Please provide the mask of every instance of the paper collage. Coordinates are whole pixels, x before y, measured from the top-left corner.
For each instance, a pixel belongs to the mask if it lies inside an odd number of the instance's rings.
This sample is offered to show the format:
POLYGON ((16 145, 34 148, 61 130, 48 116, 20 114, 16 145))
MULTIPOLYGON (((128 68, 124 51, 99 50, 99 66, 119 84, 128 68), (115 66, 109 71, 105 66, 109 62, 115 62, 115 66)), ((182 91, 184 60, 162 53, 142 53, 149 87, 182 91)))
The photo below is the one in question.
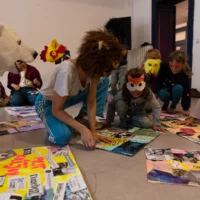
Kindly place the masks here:
MULTIPOLYGON (((111 143, 99 142, 96 147, 103 150, 107 151, 128 156, 134 156, 138 151, 157 137, 160 133, 152 130, 153 129, 144 129, 134 128, 129 130, 125 130, 114 128, 109 128, 109 129, 97 131, 97 134, 107 137, 112 138, 113 141, 111 143)), ((82 146, 82 141, 77 141, 77 144, 81 144, 82 146)))
POLYGON ((4 108, 7 112, 9 115, 17 117, 26 117, 37 116, 37 114, 35 110, 35 106, 22 106, 20 107, 6 107, 4 108))
POLYGON ((20 200, 31 200, 35 199, 40 200, 60 200, 67 199, 72 200, 76 199, 81 200, 91 200, 92 198, 88 190, 79 168, 71 151, 70 150, 69 146, 66 146, 62 148, 54 147, 40 147, 24 149, 16 149, 1 153, 0 154, 0 200, 4 199, 7 200, 15 199, 20 200))
POLYGON ((16 121, 4 122, 0 122, 0 135, 12 134, 20 132, 32 131, 33 130, 41 129, 45 128, 45 127, 41 120, 37 117, 29 117, 27 118, 20 118, 16 121))
POLYGON ((200 186, 200 151, 190 151, 178 149, 164 149, 152 148, 146 147, 145 149, 147 169, 147 176, 148 182, 155 183, 179 184, 183 185, 200 186))
POLYGON ((185 126, 187 125, 177 125, 174 123, 178 120, 185 120, 185 117, 181 116, 174 116, 172 115, 168 117, 170 118, 174 117, 174 119, 167 120, 166 117, 164 121, 162 119, 162 126, 164 127, 170 132, 177 135, 189 140, 196 143, 200 144, 200 123, 198 121, 194 123, 191 125, 185 126))
POLYGON ((34 130, 46 128, 39 117, 37 117, 37 113, 35 111, 35 106, 23 106, 21 107, 8 107, 4 108, 7 112, 9 115, 17 117, 18 119, 14 121, 2 122, 0 122, 0 135, 12 134, 13 133, 25 132, 34 130))

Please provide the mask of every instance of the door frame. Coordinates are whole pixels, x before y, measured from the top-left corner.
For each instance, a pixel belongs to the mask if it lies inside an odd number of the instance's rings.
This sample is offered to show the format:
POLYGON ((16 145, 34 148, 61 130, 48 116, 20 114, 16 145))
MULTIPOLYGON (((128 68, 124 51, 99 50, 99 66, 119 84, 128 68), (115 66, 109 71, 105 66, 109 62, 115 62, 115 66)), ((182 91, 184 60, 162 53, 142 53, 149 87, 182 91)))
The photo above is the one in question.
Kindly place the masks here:
MULTIPOLYGON (((192 68, 193 52, 193 36, 194 20, 194 16, 195 0, 188 0, 188 15, 187 32, 187 48, 188 62, 191 68, 192 68)), ((157 21, 156 14, 156 7, 158 0, 152 0, 152 39, 152 44, 155 48, 156 40, 156 19, 157 21)), ((173 1, 177 3, 177 0, 175 0, 173 1)), ((161 2, 161 0, 158 1, 161 2)))

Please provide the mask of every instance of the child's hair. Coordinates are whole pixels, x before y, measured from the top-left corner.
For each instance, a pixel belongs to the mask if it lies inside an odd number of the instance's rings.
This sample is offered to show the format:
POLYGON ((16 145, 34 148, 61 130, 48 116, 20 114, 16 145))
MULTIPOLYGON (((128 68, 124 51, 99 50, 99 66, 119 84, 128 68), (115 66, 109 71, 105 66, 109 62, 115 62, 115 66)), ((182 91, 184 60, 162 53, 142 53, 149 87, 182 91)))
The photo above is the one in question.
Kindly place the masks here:
POLYGON ((161 55, 159 50, 155 49, 149 49, 145 54, 144 59, 141 66, 143 69, 145 62, 149 59, 160 59, 161 61, 161 55))
POLYGON ((159 50, 155 49, 149 49, 146 53, 144 58, 145 62, 147 59, 161 59, 161 55, 159 50))
POLYGON ((105 29, 112 35, 113 35, 118 39, 120 43, 123 43, 123 40, 126 38, 125 35, 122 25, 121 21, 119 19, 115 18, 111 18, 110 20, 109 18, 109 22, 108 20, 105 25, 105 29))
POLYGON ((104 76, 104 73, 111 73, 114 69, 112 65, 112 63, 116 61, 120 61, 122 57, 122 51, 123 49, 121 45, 120 45, 115 37, 111 35, 105 30, 94 30, 86 33, 85 37, 83 38, 82 43, 78 51, 77 64, 77 65, 81 67, 83 71, 87 73, 90 77, 100 77, 104 76))
POLYGON ((175 62, 181 63, 179 62, 183 63, 183 70, 186 75, 188 75, 189 78, 193 77, 192 76, 192 72, 190 67, 188 63, 188 59, 186 54, 185 53, 185 52, 179 50, 175 50, 177 51, 172 52, 169 57, 169 59, 172 63, 172 61, 177 61, 175 62))
MULTIPOLYGON (((131 100, 133 98, 130 92, 127 88, 128 76, 131 76, 133 78, 137 78, 141 77, 141 75, 145 74, 145 73, 144 69, 137 67, 138 68, 133 68, 128 71, 126 75, 126 81, 123 87, 122 95, 129 100, 131 100)), ((140 97, 141 97, 145 99, 149 96, 150 91, 148 85, 147 87, 147 83, 145 87, 145 88, 142 93, 140 97)))

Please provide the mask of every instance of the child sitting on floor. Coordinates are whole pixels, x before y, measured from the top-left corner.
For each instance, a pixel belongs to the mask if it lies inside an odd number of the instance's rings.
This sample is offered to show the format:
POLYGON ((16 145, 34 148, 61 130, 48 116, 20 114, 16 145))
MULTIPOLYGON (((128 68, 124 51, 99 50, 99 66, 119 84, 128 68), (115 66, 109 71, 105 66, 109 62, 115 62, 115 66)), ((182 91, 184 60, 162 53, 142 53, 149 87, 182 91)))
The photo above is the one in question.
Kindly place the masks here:
POLYGON ((116 111, 120 119, 120 128, 132 128, 132 126, 143 128, 152 128, 157 131, 164 131, 160 124, 160 117, 161 107, 150 88, 146 84, 144 80, 144 70, 140 68, 134 68, 129 70, 126 77, 126 82, 122 90, 118 91, 116 95, 110 103, 109 101, 106 119, 104 123, 105 127, 109 127, 114 120, 115 113, 116 111), (153 123, 148 116, 145 110, 145 106, 147 102, 151 104, 152 108, 153 118, 153 123))
POLYGON ((169 66, 161 66, 160 73, 159 81, 160 89, 158 92, 158 96, 163 103, 164 103, 163 108, 164 111, 168 111, 170 113, 174 113, 177 105, 182 97, 181 103, 184 111, 185 116, 189 114, 190 102, 191 101, 190 94, 190 79, 192 75, 191 70, 187 62, 187 57, 184 52, 180 51, 175 51, 171 53, 170 57, 169 66), (172 102, 170 108, 170 110, 168 110, 169 103, 170 99, 172 102))
POLYGON ((11 91, 11 93, 12 97, 10 102, 12 107, 13 106, 21 106, 27 103, 34 106, 37 95, 37 90, 41 88, 42 84, 42 80, 39 71, 34 67, 27 64, 23 61, 19 60, 15 62, 16 69, 20 73, 16 74, 11 72, 8 73, 8 87, 11 91))

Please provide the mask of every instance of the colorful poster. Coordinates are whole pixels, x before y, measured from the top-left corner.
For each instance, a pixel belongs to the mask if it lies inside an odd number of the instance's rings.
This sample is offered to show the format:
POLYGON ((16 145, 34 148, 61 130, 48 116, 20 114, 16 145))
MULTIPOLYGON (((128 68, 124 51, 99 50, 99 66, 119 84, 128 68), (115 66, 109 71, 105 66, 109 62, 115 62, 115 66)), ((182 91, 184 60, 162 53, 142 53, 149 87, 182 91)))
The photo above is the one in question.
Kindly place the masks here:
POLYGON ((145 149, 147 169, 147 176, 148 182, 155 183, 180 184, 185 185, 200 186, 200 151, 190 151, 178 149, 163 149, 147 147, 145 149))
POLYGON ((160 114, 160 120, 163 121, 179 120, 183 120, 187 117, 183 116, 181 113, 171 114, 170 114, 163 112, 160 114))
POLYGON ((66 146, 62 148, 54 147, 41 147, 22 149, 16 149, 0 153, 0 199, 4 199, 9 200, 13 199, 26 200, 31 200, 35 199, 42 200, 60 200, 69 199, 92 200, 91 196, 88 190, 79 168, 71 151, 70 150, 69 146, 66 146))
POLYGON ((0 122, 0 135, 11 134, 21 132, 25 132, 40 129, 46 128, 45 127, 41 120, 37 117, 30 117, 28 118, 23 118, 19 119, 19 121, 4 122, 0 122))
POLYGON ((170 132, 177 135, 189 140, 196 143, 200 144, 200 125, 199 123, 195 123, 191 125, 185 126, 187 125, 176 125, 175 122, 177 121, 167 121, 162 123, 165 128, 170 132))
MULTIPOLYGON (((128 156, 134 156, 138 151, 157 137, 160 133, 155 131, 151 129, 144 129, 134 128, 129 130, 125 130, 114 128, 108 128, 110 129, 100 130, 96 133, 102 136, 108 137, 112 139, 112 143, 99 142, 96 146, 96 148, 111 152, 128 156)), ((82 146, 82 141, 77 141, 77 144, 81 144, 82 146)))
POLYGON ((4 108, 7 112, 10 115, 18 117, 26 117, 37 116, 37 114, 35 110, 35 106, 23 106, 21 107, 8 107, 4 108))

